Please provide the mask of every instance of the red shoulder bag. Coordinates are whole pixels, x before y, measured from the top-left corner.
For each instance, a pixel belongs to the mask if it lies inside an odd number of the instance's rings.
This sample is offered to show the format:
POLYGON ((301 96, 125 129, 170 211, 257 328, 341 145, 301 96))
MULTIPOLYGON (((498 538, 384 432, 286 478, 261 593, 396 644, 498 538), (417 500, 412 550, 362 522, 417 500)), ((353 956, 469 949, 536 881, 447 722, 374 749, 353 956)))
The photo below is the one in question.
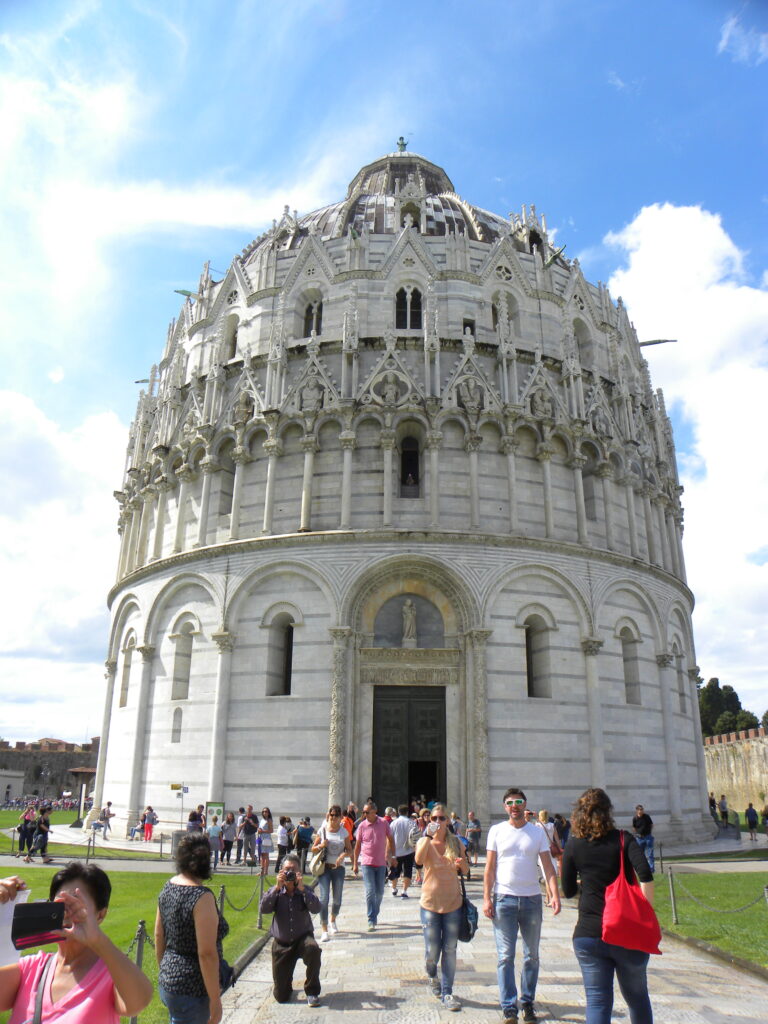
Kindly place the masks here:
POLYGON ((624 832, 620 830, 620 869, 616 880, 605 888, 605 905, 602 922, 602 940, 607 943, 652 954, 661 954, 659 947, 661 936, 661 930, 653 908, 645 897, 637 880, 629 882, 626 877, 624 863, 624 832))

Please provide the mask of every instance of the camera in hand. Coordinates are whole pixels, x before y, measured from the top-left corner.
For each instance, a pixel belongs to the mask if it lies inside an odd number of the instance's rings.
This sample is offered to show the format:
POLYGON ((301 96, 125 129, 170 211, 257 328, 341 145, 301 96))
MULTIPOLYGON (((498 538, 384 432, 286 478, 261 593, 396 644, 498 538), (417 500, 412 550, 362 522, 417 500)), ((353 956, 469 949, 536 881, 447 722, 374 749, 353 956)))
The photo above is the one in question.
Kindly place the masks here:
POLYGON ((285 881, 295 882, 297 877, 296 871, 293 869, 286 869, 284 872, 284 877, 285 881))

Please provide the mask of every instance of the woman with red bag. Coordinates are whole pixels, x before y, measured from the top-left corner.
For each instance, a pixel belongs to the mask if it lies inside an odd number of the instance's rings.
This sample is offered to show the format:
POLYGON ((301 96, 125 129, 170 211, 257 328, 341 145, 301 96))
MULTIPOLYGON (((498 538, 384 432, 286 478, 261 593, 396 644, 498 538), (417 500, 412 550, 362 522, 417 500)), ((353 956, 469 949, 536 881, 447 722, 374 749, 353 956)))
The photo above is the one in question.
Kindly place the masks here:
MULTIPOLYGON (((576 895, 580 880, 579 913, 573 936, 573 947, 581 969, 587 999, 586 1024, 610 1024, 613 1004, 615 975, 629 1010, 631 1024, 653 1024, 653 1015, 648 992, 646 971, 650 951, 659 952, 651 939, 621 939, 648 948, 632 948, 604 940, 604 915, 606 908, 606 893, 622 872, 630 886, 634 885, 636 872, 646 904, 645 914, 652 917, 653 876, 644 854, 632 835, 615 828, 610 799, 603 789, 590 788, 581 795, 575 806, 570 837, 563 854, 561 880, 563 893, 567 898, 576 895)), ((640 927, 628 929, 635 935, 641 934, 640 927)))

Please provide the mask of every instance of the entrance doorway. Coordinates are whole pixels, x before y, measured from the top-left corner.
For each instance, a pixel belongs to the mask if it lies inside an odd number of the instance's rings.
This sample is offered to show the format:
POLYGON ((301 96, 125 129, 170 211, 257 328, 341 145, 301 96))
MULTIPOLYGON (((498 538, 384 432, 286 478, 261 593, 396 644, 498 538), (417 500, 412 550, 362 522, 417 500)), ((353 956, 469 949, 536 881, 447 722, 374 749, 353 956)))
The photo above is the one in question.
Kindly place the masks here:
POLYGON ((429 800, 435 799, 444 800, 446 795, 445 734, 446 729, 445 706, 445 688, 440 686, 374 686, 372 794, 380 810, 408 802, 412 796, 424 795, 429 800))

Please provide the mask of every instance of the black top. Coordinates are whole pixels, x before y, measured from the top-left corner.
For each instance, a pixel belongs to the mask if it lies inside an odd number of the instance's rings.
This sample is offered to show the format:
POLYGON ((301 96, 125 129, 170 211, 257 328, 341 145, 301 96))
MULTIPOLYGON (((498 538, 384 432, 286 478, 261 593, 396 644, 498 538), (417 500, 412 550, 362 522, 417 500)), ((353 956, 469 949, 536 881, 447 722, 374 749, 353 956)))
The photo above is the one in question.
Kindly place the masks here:
MULTIPOLYGON (((564 850, 561 872, 562 891, 566 897, 573 897, 578 892, 577 875, 581 882, 581 890, 579 900, 579 915, 573 937, 602 937, 602 919, 605 901, 605 888, 618 878, 620 862, 620 850, 619 831, 615 829, 600 839, 591 840, 575 837, 572 832, 564 850)), ((652 882, 653 876, 643 852, 632 835, 624 831, 624 855, 625 875, 630 882, 634 879, 633 868, 641 882, 652 882)))
POLYGON ((652 833, 653 821, 649 814, 643 813, 644 814, 633 816, 632 823, 633 828, 638 836, 645 837, 652 833))
POLYGON ((305 935, 314 933, 311 915, 320 912, 320 901, 313 889, 305 888, 301 890, 295 889, 290 895, 284 885, 281 889, 276 884, 262 896, 261 903, 261 912, 274 914, 270 932, 280 944, 291 944, 305 935))
MULTIPOLYGON (((176 884, 168 881, 159 895, 158 904, 164 931, 166 947, 159 969, 159 984, 168 992, 177 995, 203 997, 207 994, 199 964, 196 934, 193 913, 199 898, 212 891, 207 886, 192 886, 176 884)), ((219 914, 219 920, 216 944, 220 959, 222 955, 221 941, 229 932, 228 922, 219 914)))

